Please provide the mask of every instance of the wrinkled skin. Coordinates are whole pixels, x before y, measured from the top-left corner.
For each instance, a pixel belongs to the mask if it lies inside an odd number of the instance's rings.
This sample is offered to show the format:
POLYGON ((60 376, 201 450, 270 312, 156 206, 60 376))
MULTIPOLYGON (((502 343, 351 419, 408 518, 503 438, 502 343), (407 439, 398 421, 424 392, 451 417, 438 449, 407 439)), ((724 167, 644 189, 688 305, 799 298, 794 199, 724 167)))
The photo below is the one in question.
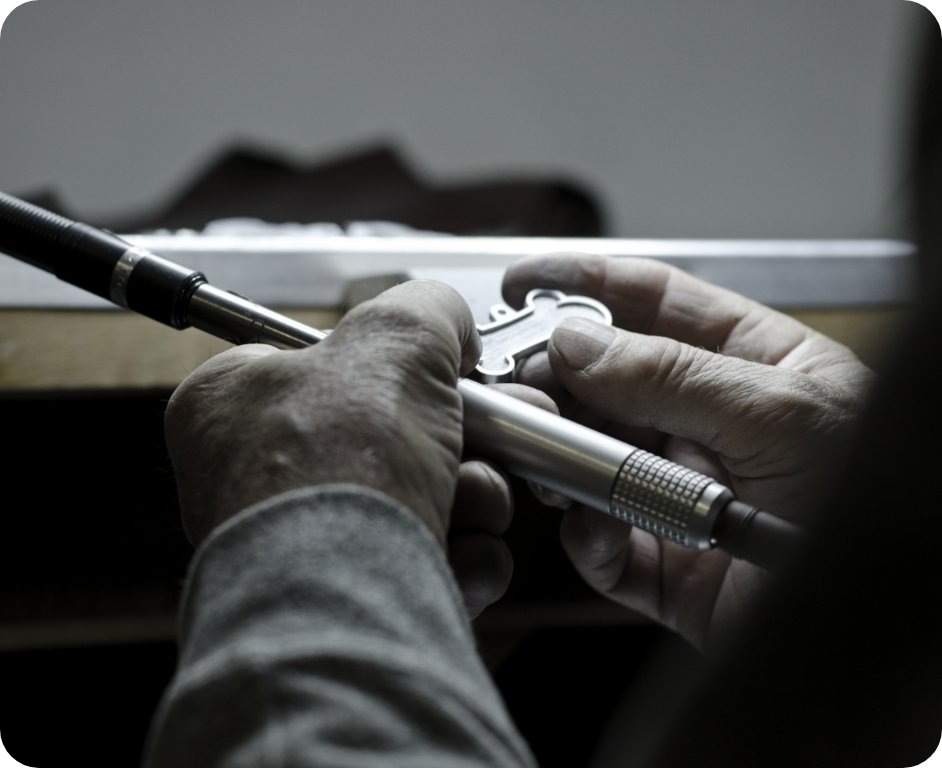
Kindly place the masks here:
POLYGON ((480 341, 468 307, 455 291, 439 283, 416 281, 401 285, 351 311, 324 341, 303 350, 283 351, 264 345, 241 345, 215 356, 189 375, 174 392, 165 414, 165 435, 174 469, 185 531, 193 544, 200 545, 215 527, 250 505, 291 489, 330 483, 355 483, 384 493, 407 506, 447 549, 472 617, 501 596, 510 579, 512 562, 501 536, 511 521, 512 501, 506 478, 483 462, 460 462, 462 443, 462 406, 455 386, 459 375, 473 368, 480 356, 480 341))
MULTIPOLYGON (((868 391, 873 374, 847 348, 787 316, 659 262, 643 259, 563 255, 525 259, 507 270, 502 291, 509 304, 519 307, 530 288, 543 287, 596 298, 612 309, 614 328, 583 319, 565 321, 553 334, 546 354, 533 356, 518 370, 518 380, 548 392, 564 415, 711 476, 728 485, 740 499, 799 523, 810 507, 868 391)), ((664 541, 593 510, 574 506, 564 514, 561 529, 562 545, 581 576, 600 593, 676 630, 693 644, 705 649, 744 608, 766 575, 759 568, 718 551, 699 553, 664 541)))

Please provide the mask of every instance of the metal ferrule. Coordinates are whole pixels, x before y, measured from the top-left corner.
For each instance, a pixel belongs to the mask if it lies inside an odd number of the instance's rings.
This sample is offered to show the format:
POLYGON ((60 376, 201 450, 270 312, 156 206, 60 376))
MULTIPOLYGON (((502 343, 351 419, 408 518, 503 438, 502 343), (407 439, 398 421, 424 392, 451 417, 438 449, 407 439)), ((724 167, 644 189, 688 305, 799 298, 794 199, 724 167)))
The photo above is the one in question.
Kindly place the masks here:
POLYGON ((141 247, 129 247, 115 265, 111 275, 109 298, 116 305, 127 308, 127 284, 135 267, 143 258, 154 257, 151 253, 141 247))
POLYGON ((302 348, 323 340, 327 334, 271 310, 233 293, 215 288, 207 283, 198 287, 189 301, 188 318, 191 325, 215 336, 226 339, 236 344, 253 343, 265 343, 281 348, 302 348))
MULTIPOLYGON (((178 329, 188 327, 187 308, 190 300, 197 288, 206 283, 206 278, 201 272, 177 264, 139 247, 129 246, 120 250, 120 254, 111 264, 106 296, 115 304, 125 307, 178 329)), ((116 246, 126 245, 122 241, 107 234, 100 236, 92 229, 93 236, 84 235, 89 254, 96 259, 108 261, 116 246)))

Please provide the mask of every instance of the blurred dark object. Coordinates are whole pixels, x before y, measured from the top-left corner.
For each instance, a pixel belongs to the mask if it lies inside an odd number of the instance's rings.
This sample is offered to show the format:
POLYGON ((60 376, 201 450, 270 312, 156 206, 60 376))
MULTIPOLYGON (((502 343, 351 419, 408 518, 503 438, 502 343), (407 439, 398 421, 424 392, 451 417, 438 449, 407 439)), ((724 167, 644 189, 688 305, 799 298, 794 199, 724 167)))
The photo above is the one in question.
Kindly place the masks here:
MULTIPOLYGON (((430 184, 411 169, 395 149, 381 145, 307 164, 294 162, 265 149, 237 146, 224 151, 195 175, 169 203, 138 215, 119 215, 108 221, 88 222, 122 233, 145 232, 157 229, 202 229, 207 223, 219 219, 249 217, 272 223, 345 223, 353 221, 384 221, 405 225, 411 228, 460 235, 590 237, 605 236, 602 210, 591 192, 574 181, 549 177, 489 178, 466 183, 430 184)), ((64 215, 72 216, 52 194, 44 193, 24 197, 64 215)))
POLYGON ((851 453, 834 468, 832 490, 808 518, 817 521, 803 558, 769 588, 742 630, 712 665, 693 671, 668 659, 646 689, 631 691, 595 765, 606 766, 628 753, 643 768, 762 766, 766 768, 899 768, 923 763, 938 750, 942 731, 942 517, 939 513, 938 470, 941 462, 942 404, 937 386, 942 369, 938 353, 942 306, 942 54, 939 24, 924 8, 912 6, 924 19, 923 59, 914 100, 912 152, 914 221, 921 271, 920 298, 898 338, 857 433, 851 453))

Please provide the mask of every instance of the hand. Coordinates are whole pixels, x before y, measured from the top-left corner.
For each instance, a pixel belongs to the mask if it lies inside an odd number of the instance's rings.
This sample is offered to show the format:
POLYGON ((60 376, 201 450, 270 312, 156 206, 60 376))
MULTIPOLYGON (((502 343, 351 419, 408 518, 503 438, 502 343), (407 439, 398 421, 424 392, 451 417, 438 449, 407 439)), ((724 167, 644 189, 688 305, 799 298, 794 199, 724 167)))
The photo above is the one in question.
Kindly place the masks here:
POLYGON ((244 345, 219 354, 186 378, 170 399, 166 414, 166 437, 177 479, 185 529, 193 542, 198 543, 217 525, 251 504, 287 490, 326 483, 355 483, 379 490, 406 505, 443 541, 454 494, 462 441, 460 397, 454 387, 460 372, 469 370, 480 356, 480 342, 469 309, 452 289, 436 283, 410 281, 351 311, 324 341, 306 349, 282 352, 263 345, 244 345))
MULTIPOLYGON (((847 432, 867 392, 873 374, 846 348, 795 320, 727 290, 710 285, 668 265, 645 259, 560 256, 528 259, 511 266, 504 279, 504 295, 509 304, 520 306, 527 291, 539 286, 597 298, 611 309, 616 329, 580 319, 564 322, 553 334, 546 355, 533 357, 519 370, 519 381, 543 388, 555 397, 563 414, 727 483, 739 498, 778 515, 798 520, 811 507, 825 482, 829 454, 847 432)), ((740 612, 760 581, 761 570, 718 551, 700 553, 671 544, 592 510, 577 507, 564 514, 561 532, 563 546, 583 578, 599 592, 678 631, 695 645, 703 646, 725 624, 740 612)))
POLYGON ((513 518, 513 499, 509 479, 486 461, 468 460, 460 465, 447 543, 448 560, 455 575, 470 617, 475 618, 504 595, 510 583, 513 571, 513 560, 510 550, 502 537, 507 531, 513 518))
POLYGON ((243 345, 217 355, 187 377, 171 397, 166 414, 166 437, 175 472, 184 528, 192 543, 197 546, 213 528, 251 504, 290 489, 324 483, 348 482, 372 487, 404 503, 443 541, 451 517, 455 532, 447 544, 452 566, 472 617, 499 598, 508 586, 513 564, 502 538, 512 518, 512 501, 506 478, 483 462, 457 463, 462 443, 460 401, 454 387, 459 372, 468 372, 480 358, 480 341, 467 306, 454 291, 441 284, 415 281, 403 284, 350 312, 324 342, 303 350, 283 351, 264 345, 243 345))

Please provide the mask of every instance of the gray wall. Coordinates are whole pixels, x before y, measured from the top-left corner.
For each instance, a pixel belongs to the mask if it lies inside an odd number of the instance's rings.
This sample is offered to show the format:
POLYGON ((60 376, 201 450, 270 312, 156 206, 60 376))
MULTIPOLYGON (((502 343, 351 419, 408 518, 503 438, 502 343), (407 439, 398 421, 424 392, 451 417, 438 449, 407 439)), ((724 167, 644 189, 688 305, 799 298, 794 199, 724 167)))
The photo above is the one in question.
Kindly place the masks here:
POLYGON ((229 141, 257 142, 306 161, 378 141, 395 141, 419 170, 433 179, 455 181, 519 173, 568 176, 592 186, 610 214, 613 235, 665 237, 893 237, 902 231, 903 150, 916 28, 934 21, 922 7, 900 0, 591 0, 582 3, 541 0, 271 0, 267 2, 190 0, 36 0, 13 11, 0 33, 0 189, 21 194, 54 189, 76 215, 103 216, 146 208, 172 194, 194 169, 229 141))

